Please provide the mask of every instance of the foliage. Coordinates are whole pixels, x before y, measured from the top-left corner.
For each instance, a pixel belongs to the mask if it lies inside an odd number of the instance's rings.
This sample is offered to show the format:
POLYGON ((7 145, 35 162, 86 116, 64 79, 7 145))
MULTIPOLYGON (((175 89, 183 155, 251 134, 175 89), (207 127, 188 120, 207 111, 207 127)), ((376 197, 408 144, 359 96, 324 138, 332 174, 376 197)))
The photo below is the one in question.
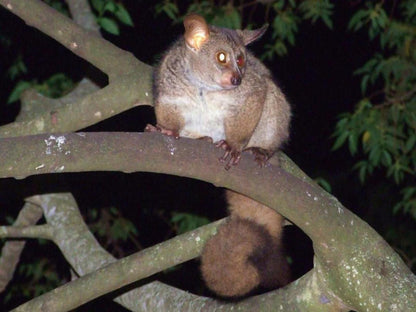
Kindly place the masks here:
MULTIPOLYGON (((54 98, 60 97, 71 90, 74 86, 74 82, 64 73, 57 73, 53 75, 41 82, 36 79, 28 80, 21 79, 28 73, 25 61, 31 55, 25 55, 18 50, 17 56, 10 65, 6 73, 6 77, 10 82, 14 82, 14 86, 11 91, 7 100, 8 104, 13 103, 18 101, 23 91, 32 87, 44 95, 54 98)), ((121 2, 112 0, 91 0, 91 4, 95 14, 98 25, 105 31, 113 35, 120 35, 120 23, 129 26, 134 26, 132 19, 129 13, 121 2)), ((43 0, 49 5, 63 14, 69 16, 69 10, 64 0, 43 0)), ((7 35, 0 32, 0 45, 10 49, 10 40, 7 35)))
POLYGON ((88 212, 87 217, 90 229, 98 238, 103 247, 107 249, 114 254, 114 256, 120 257, 125 256, 124 252, 126 243, 130 243, 134 245, 136 251, 137 250, 143 249, 137 239, 138 231, 135 225, 121 214, 120 210, 115 207, 105 207, 98 209, 90 209, 88 212))
MULTIPOLYGON (((58 271, 54 262, 46 258, 41 258, 39 259, 33 259, 20 264, 17 271, 17 276, 20 280, 20 283, 13 283, 4 298, 5 303, 18 298, 33 298, 49 291, 64 283, 65 279, 57 273, 58 271)), ((49 243, 49 249, 53 243, 49 243)))
POLYGON ((355 73, 361 76, 361 90, 367 96, 358 103, 354 112, 341 115, 336 127, 334 150, 347 143, 352 155, 361 158, 355 166, 362 182, 377 169, 384 171, 386 176, 390 178, 401 187, 402 198, 396 205, 393 212, 409 213, 416 220, 416 183, 415 179, 416 167, 416 49, 416 7, 413 1, 403 1, 396 7, 390 8, 391 12, 387 12, 388 7, 383 2, 373 3, 366 3, 365 7, 357 11, 351 19, 349 25, 349 29, 356 31, 367 29, 369 38, 379 41, 381 52, 377 53, 359 69, 355 73))
POLYGON ((328 0, 306 0, 301 2, 292 0, 264 1, 240 1, 239 5, 234 6, 232 0, 227 2, 210 0, 196 1, 183 1, 180 6, 174 0, 166 0, 155 5, 156 14, 164 13, 175 23, 180 22, 185 15, 192 12, 201 14, 205 17, 208 23, 223 27, 234 28, 240 28, 245 27, 250 28, 254 27, 252 17, 256 10, 260 9, 264 17, 264 21, 270 21, 272 44, 265 44, 265 51, 263 56, 270 59, 277 55, 281 56, 287 54, 289 45, 293 46, 295 43, 295 37, 298 31, 299 25, 302 21, 309 21, 313 24, 320 19, 330 30, 333 27, 331 17, 334 5, 328 0), (245 21, 244 26, 242 21, 245 21))
POLYGON ((7 103, 11 103, 15 102, 19 100, 22 92, 30 88, 33 88, 42 94, 49 97, 53 98, 57 98, 62 96, 69 92, 74 86, 74 82, 66 74, 62 73, 56 73, 51 76, 47 79, 41 82, 36 79, 30 81, 24 80, 19 80, 11 92, 7 101, 7 103))
MULTIPOLYGON (((401 251, 403 257, 411 268, 416 265, 416 252, 414 248, 415 232, 411 230, 416 218, 416 114, 416 5, 414 1, 402 1, 396 6, 391 6, 383 1, 373 3, 367 3, 351 17, 349 29, 353 31, 367 31, 370 39, 379 43, 379 51, 359 69, 354 73, 361 76, 361 91, 365 96, 356 106, 354 112, 340 115, 334 134, 335 140, 333 150, 347 144, 351 155, 356 156, 358 160, 354 167, 358 172, 362 184, 368 178, 376 173, 382 173, 394 184, 399 187, 398 199, 392 210, 395 215, 401 213, 411 216, 410 225, 406 226, 395 226, 388 229, 386 236, 394 246, 401 251)), ((393 199, 395 195, 392 189, 391 194, 393 199)))
POLYGON ((177 234, 181 234, 190 231, 199 227, 207 224, 211 222, 208 218, 189 213, 186 213, 174 212, 172 216, 171 221, 174 226, 176 230, 177 234))
POLYGON ((118 22, 120 22, 125 25, 130 26, 134 25, 130 15, 122 4, 113 0, 91 0, 92 6, 96 13, 96 19, 99 26, 104 30, 111 34, 116 35, 120 35, 120 28, 118 22))

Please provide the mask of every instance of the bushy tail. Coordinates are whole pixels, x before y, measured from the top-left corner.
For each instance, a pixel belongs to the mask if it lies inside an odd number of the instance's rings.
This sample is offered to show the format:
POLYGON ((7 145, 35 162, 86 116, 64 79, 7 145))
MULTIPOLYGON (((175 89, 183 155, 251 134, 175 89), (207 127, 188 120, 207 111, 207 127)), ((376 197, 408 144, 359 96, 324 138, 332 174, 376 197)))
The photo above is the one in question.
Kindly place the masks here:
POLYGON ((217 294, 224 297, 239 297, 245 295, 257 287, 262 286, 268 288, 276 288, 286 285, 289 281, 289 267, 282 251, 280 237, 274 237, 270 235, 265 226, 246 218, 242 218, 232 214, 230 220, 219 228, 218 233, 209 240, 204 249, 201 259, 201 267, 202 275, 208 287, 217 294))

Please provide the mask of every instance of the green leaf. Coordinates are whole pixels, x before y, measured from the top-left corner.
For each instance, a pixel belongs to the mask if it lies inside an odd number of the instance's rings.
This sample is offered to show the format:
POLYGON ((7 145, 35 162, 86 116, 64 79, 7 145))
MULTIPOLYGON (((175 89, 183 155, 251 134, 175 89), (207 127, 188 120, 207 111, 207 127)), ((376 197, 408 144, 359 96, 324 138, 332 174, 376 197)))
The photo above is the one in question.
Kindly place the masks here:
POLYGON ((292 8, 295 8, 297 6, 296 1, 297 0, 288 0, 289 4, 292 8))
POLYGON ((106 3, 104 0, 91 0, 92 7, 97 11, 99 16, 101 16, 104 12, 104 7, 106 3))
POLYGON ((403 198, 404 201, 408 201, 414 197, 416 197, 416 187, 414 186, 410 186, 405 188, 401 191, 403 198))
POLYGON ((351 155, 353 155, 353 156, 357 153, 358 149, 358 138, 357 133, 351 132, 350 132, 348 136, 348 145, 351 155))
POLYGON ((405 146, 405 153, 407 153, 411 151, 415 148, 416 140, 416 133, 414 133, 410 135, 406 141, 405 146))
POLYGON ((367 90, 369 78, 370 78, 370 75, 364 75, 361 81, 361 86, 360 84, 362 94, 365 94, 367 90))
POLYGON ((319 18, 323 21, 326 26, 332 29, 332 22, 330 19, 334 5, 327 0, 305 0, 300 3, 299 8, 303 15, 303 19, 310 19, 314 24, 319 18))
POLYGON ((230 11, 230 12, 227 16, 230 22, 230 28, 237 29, 241 29, 242 25, 241 17, 239 12, 235 9, 234 9, 230 11))
POLYGON ((10 67, 7 72, 7 76, 12 80, 16 79, 19 76, 23 74, 27 73, 27 68, 23 60, 22 55, 19 55, 14 61, 12 65, 10 67))
POLYGON ((134 26, 134 24, 129 13, 122 4, 117 4, 117 9, 115 13, 115 14, 119 21, 126 25, 130 26, 134 26))
POLYGON ((388 167, 392 165, 393 161, 391 155, 388 151, 384 150, 382 151, 381 160, 381 164, 382 162, 383 166, 388 167))
POLYGON ((324 189, 328 192, 330 193, 332 190, 330 183, 325 179, 321 177, 318 177, 313 180, 318 184, 324 189))
POLYGON ((117 6, 116 5, 113 1, 107 1, 103 7, 103 13, 105 12, 109 12, 114 14, 116 11, 117 6))
POLYGON ((369 153, 368 158, 370 162, 373 166, 377 166, 379 165, 382 152, 380 145, 373 144, 371 148, 369 153))
POLYGON ((106 31, 111 34, 115 35, 119 35, 120 33, 119 27, 118 25, 113 19, 105 17, 100 17, 102 18, 98 18, 98 24, 106 31))
POLYGON ((365 25, 365 20, 367 20, 368 19, 370 14, 370 10, 367 10, 361 9, 354 14, 350 20, 348 25, 348 29, 351 30, 356 31, 363 27, 364 23, 365 25))
POLYGON ((109 211, 113 216, 117 216, 119 215, 119 211, 117 207, 113 206, 111 206, 110 208, 109 206, 109 211))
POLYGON ((28 89, 34 85, 34 81, 28 81, 22 80, 18 82, 12 90, 7 100, 7 104, 10 104, 19 100, 22 93, 24 91, 28 89))
POLYGON ((337 138, 333 146, 332 147, 332 151, 339 149, 346 141, 349 136, 349 131, 348 131, 344 130, 346 131, 341 132, 339 136, 337 138))
POLYGON ((273 3, 273 9, 277 12, 278 12, 284 8, 285 4, 285 0, 278 0, 273 3))
POLYGON ((68 76, 63 73, 56 73, 44 81, 40 84, 33 85, 37 90, 44 95, 53 98, 57 98, 62 96, 74 87, 74 82, 68 76))
POLYGON ((168 17, 174 21, 176 21, 179 13, 179 10, 175 3, 169 2, 165 2, 159 9, 160 12, 164 12, 168 17))
POLYGON ((282 42, 284 41, 276 41, 274 47, 274 52, 278 55, 282 56, 287 54, 288 52, 286 45, 282 42))
POLYGON ((324 15, 321 17, 325 25, 331 30, 333 30, 333 24, 332 20, 331 20, 329 15, 324 15))
POLYGON ((175 224, 177 228, 177 233, 179 234, 184 233, 209 223, 210 222, 208 218, 199 216, 195 214, 174 212, 171 219, 171 222, 175 224))
POLYGON ((361 160, 355 164, 353 168, 354 170, 358 170, 360 182, 363 184, 365 181, 367 174, 370 170, 370 166, 368 162, 365 160, 361 160))

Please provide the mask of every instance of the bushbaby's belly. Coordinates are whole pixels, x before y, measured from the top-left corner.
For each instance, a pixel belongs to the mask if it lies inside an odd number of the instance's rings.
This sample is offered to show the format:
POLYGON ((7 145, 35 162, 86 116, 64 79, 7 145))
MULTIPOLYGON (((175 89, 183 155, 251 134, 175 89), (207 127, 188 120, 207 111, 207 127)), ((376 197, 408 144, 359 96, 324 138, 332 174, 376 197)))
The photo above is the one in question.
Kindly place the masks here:
POLYGON ((180 136, 192 138, 211 137, 215 143, 221 140, 225 140, 224 117, 225 114, 223 110, 216 108, 203 107, 199 107, 194 109, 189 110, 183 113, 185 123, 179 134, 180 136))

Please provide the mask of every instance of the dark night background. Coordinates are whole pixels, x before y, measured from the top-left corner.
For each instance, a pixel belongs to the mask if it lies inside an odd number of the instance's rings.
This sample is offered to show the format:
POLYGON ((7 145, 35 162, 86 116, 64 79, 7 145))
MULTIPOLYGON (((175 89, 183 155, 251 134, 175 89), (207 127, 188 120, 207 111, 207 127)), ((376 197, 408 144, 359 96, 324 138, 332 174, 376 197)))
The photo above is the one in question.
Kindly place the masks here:
MULTIPOLYGON (((377 188, 378 176, 372 178, 366 187, 362 186, 352 168, 354 161, 345 147, 333 153, 331 147, 334 141, 331 137, 339 114, 346 111, 351 111, 362 96, 360 89, 360 77, 353 75, 353 71, 363 65, 374 53, 376 44, 369 41, 365 32, 354 33, 347 31, 347 24, 355 9, 346 1, 339 1, 336 6, 333 18, 335 28, 331 31, 319 22, 312 26, 309 22, 302 23, 297 36, 295 47, 290 47, 287 57, 277 57, 271 62, 266 62, 293 106, 293 116, 290 141, 284 151, 312 178, 322 177, 331 184, 333 194, 348 208, 364 219, 379 232, 384 230, 384 225, 389 223, 391 216, 378 215, 377 205, 382 202, 388 206, 393 200, 381 196, 389 191, 377 188)), ((83 213, 92 208, 114 206, 120 209, 124 217, 130 218, 137 225, 139 242, 145 247, 164 240, 174 235, 164 220, 171 211, 187 211, 217 219, 226 215, 221 191, 206 183, 169 176, 137 173, 131 174, 97 172, 90 173, 50 175, 29 177, 23 180, 7 179, 0 180, 0 192, 1 218, 3 225, 6 215, 15 216, 23 204, 25 196, 43 192, 72 191, 83 213)), ((66 72, 77 81, 83 74, 86 64, 57 43, 39 32, 27 26, 20 19, 0 9, 0 25, 12 38, 13 45, 6 51, 1 52, 3 62, 0 75, 6 70, 5 66, 19 48, 25 51, 24 58, 29 71, 26 78, 37 77, 41 81, 56 72, 66 72)), ((161 54, 182 31, 182 25, 173 25, 169 19, 162 15, 155 17, 154 12, 141 1, 131 1, 128 9, 134 20, 135 28, 123 27, 120 36, 104 35, 122 49, 131 51, 142 61, 153 64, 161 54)), ((85 130, 90 131, 142 131, 146 123, 154 123, 152 108, 139 106, 85 130)), ((294 227, 288 227, 287 232, 288 250, 294 261, 294 272, 297 277, 312 267, 312 249, 307 237, 294 227)), ((170 274, 160 274, 159 277, 183 288, 201 291, 197 266, 194 262, 170 274), (193 277, 180 278, 183 271, 193 277)), ((18 103, 6 105, 6 99, 13 85, 2 83, 0 94, 0 125, 13 121, 19 109, 18 103)), ((55 258, 56 267, 65 267, 65 261, 60 255, 58 249, 35 247, 55 258)), ((258 54, 262 51, 262 46, 271 38, 270 33, 250 47, 258 54)), ((126 254, 134 252, 134 246, 127 246, 126 254)), ((31 257, 28 247, 25 252, 26 257, 31 257)))

